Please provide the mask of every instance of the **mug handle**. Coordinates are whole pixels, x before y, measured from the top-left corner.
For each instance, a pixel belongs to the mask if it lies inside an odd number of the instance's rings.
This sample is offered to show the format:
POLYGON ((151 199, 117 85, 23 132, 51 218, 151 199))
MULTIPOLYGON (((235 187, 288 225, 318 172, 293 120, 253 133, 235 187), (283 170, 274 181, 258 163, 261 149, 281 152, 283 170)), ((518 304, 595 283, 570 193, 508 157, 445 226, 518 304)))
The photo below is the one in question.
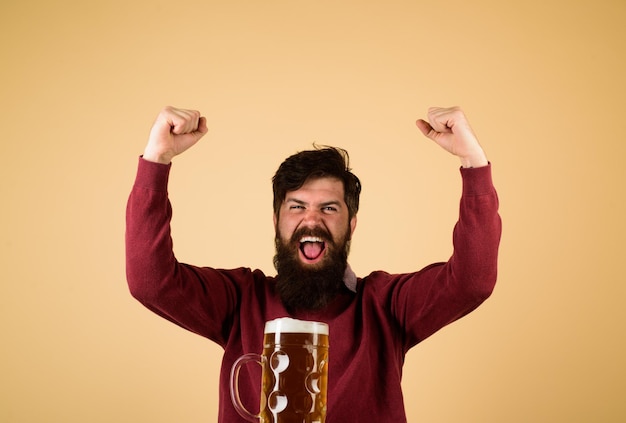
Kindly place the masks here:
MULTIPOLYGON (((261 355, 254 353, 248 353, 238 358, 234 363, 231 369, 230 378, 230 390, 231 400, 236 411, 245 419, 251 422, 257 423, 260 422, 260 416, 250 413, 241 402, 239 391, 239 374, 242 366, 253 360, 263 366, 263 358, 261 355)), ((260 395, 263 395, 262 391, 260 395)))

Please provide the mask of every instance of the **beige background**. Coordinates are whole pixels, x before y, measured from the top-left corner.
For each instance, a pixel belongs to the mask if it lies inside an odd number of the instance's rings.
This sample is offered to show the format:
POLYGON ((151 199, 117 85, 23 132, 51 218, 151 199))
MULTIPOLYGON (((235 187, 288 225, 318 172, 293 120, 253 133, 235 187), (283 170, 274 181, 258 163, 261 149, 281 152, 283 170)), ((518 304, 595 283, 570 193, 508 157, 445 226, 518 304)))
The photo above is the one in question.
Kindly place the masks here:
POLYGON ((123 246, 125 202, 153 119, 164 104, 197 108, 207 115, 211 132, 195 149, 175 160, 171 183, 176 254, 185 262, 222 267, 251 266, 273 273, 270 176, 283 158, 316 142, 346 147, 365 188, 350 262, 361 276, 372 270, 409 271, 449 257, 460 188, 457 160, 423 138, 412 124, 431 105, 463 105, 493 165, 504 224, 499 283, 491 299, 473 314, 437 334, 407 354, 404 381, 407 410, 410 422, 620 422, 626 420, 626 373, 624 248, 626 207, 624 130, 626 1, 445 1, 161 1, 2 1, 0 8, 1 239, 0 332, 0 422, 215 422, 220 349, 205 339, 182 330, 148 312, 129 296, 125 283, 123 246))

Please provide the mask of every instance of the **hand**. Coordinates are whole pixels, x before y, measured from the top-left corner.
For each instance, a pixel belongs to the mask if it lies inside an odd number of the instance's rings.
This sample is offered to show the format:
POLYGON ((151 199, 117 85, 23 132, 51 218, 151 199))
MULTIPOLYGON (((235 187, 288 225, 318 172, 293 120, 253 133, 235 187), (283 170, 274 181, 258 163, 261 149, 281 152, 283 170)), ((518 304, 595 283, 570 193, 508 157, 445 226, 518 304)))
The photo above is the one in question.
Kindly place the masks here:
POLYGON ((159 114, 151 130, 148 143, 144 151, 143 158, 149 161, 166 164, 170 163, 173 157, 182 153, 197 143, 201 137, 205 135, 208 131, 206 124, 206 118, 201 116, 199 111, 182 109, 166 106, 159 114))
POLYGON ((479 167, 488 165, 488 161, 484 152, 470 126, 462 110, 458 107, 445 108, 437 107, 431 107, 428 111, 428 122, 422 119, 416 120, 416 125, 426 137, 434 141, 447 151, 459 157, 463 167, 479 167))

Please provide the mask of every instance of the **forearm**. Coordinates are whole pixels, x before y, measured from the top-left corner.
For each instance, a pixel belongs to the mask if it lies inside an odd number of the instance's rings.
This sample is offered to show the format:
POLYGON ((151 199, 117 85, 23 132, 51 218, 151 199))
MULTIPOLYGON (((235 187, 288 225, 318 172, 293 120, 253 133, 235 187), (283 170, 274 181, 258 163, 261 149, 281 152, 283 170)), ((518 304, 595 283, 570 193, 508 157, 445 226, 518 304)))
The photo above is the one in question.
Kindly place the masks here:
POLYGON ((491 170, 491 165, 472 169, 460 169, 463 176, 463 190, 461 199, 459 220, 455 226, 453 236, 454 252, 449 262, 450 272, 460 279, 461 289, 481 300, 486 299, 491 293, 496 282, 498 249, 501 235, 501 219, 498 212, 499 203, 496 191, 492 183, 491 170))
POLYGON ((140 159, 136 179, 127 203, 126 216, 126 267, 127 279, 131 292, 138 300, 147 305, 156 300, 157 290, 167 282, 176 272, 177 263, 173 253, 170 231, 171 208, 167 195, 167 187, 170 166, 151 163, 140 159))

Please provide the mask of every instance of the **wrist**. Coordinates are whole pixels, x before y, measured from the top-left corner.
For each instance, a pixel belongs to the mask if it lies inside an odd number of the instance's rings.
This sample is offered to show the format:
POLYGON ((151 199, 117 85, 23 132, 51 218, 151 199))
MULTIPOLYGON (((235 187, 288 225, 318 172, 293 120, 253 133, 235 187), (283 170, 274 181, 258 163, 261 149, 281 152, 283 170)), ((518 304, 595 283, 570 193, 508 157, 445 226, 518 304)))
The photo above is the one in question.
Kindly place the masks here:
POLYGON ((172 156, 167 154, 156 152, 146 148, 142 156, 143 159, 151 162, 163 164, 168 164, 172 161, 172 156))
POLYGON ((475 168, 487 166, 489 163, 485 154, 482 150, 471 155, 460 157, 461 164, 463 168, 475 168))

